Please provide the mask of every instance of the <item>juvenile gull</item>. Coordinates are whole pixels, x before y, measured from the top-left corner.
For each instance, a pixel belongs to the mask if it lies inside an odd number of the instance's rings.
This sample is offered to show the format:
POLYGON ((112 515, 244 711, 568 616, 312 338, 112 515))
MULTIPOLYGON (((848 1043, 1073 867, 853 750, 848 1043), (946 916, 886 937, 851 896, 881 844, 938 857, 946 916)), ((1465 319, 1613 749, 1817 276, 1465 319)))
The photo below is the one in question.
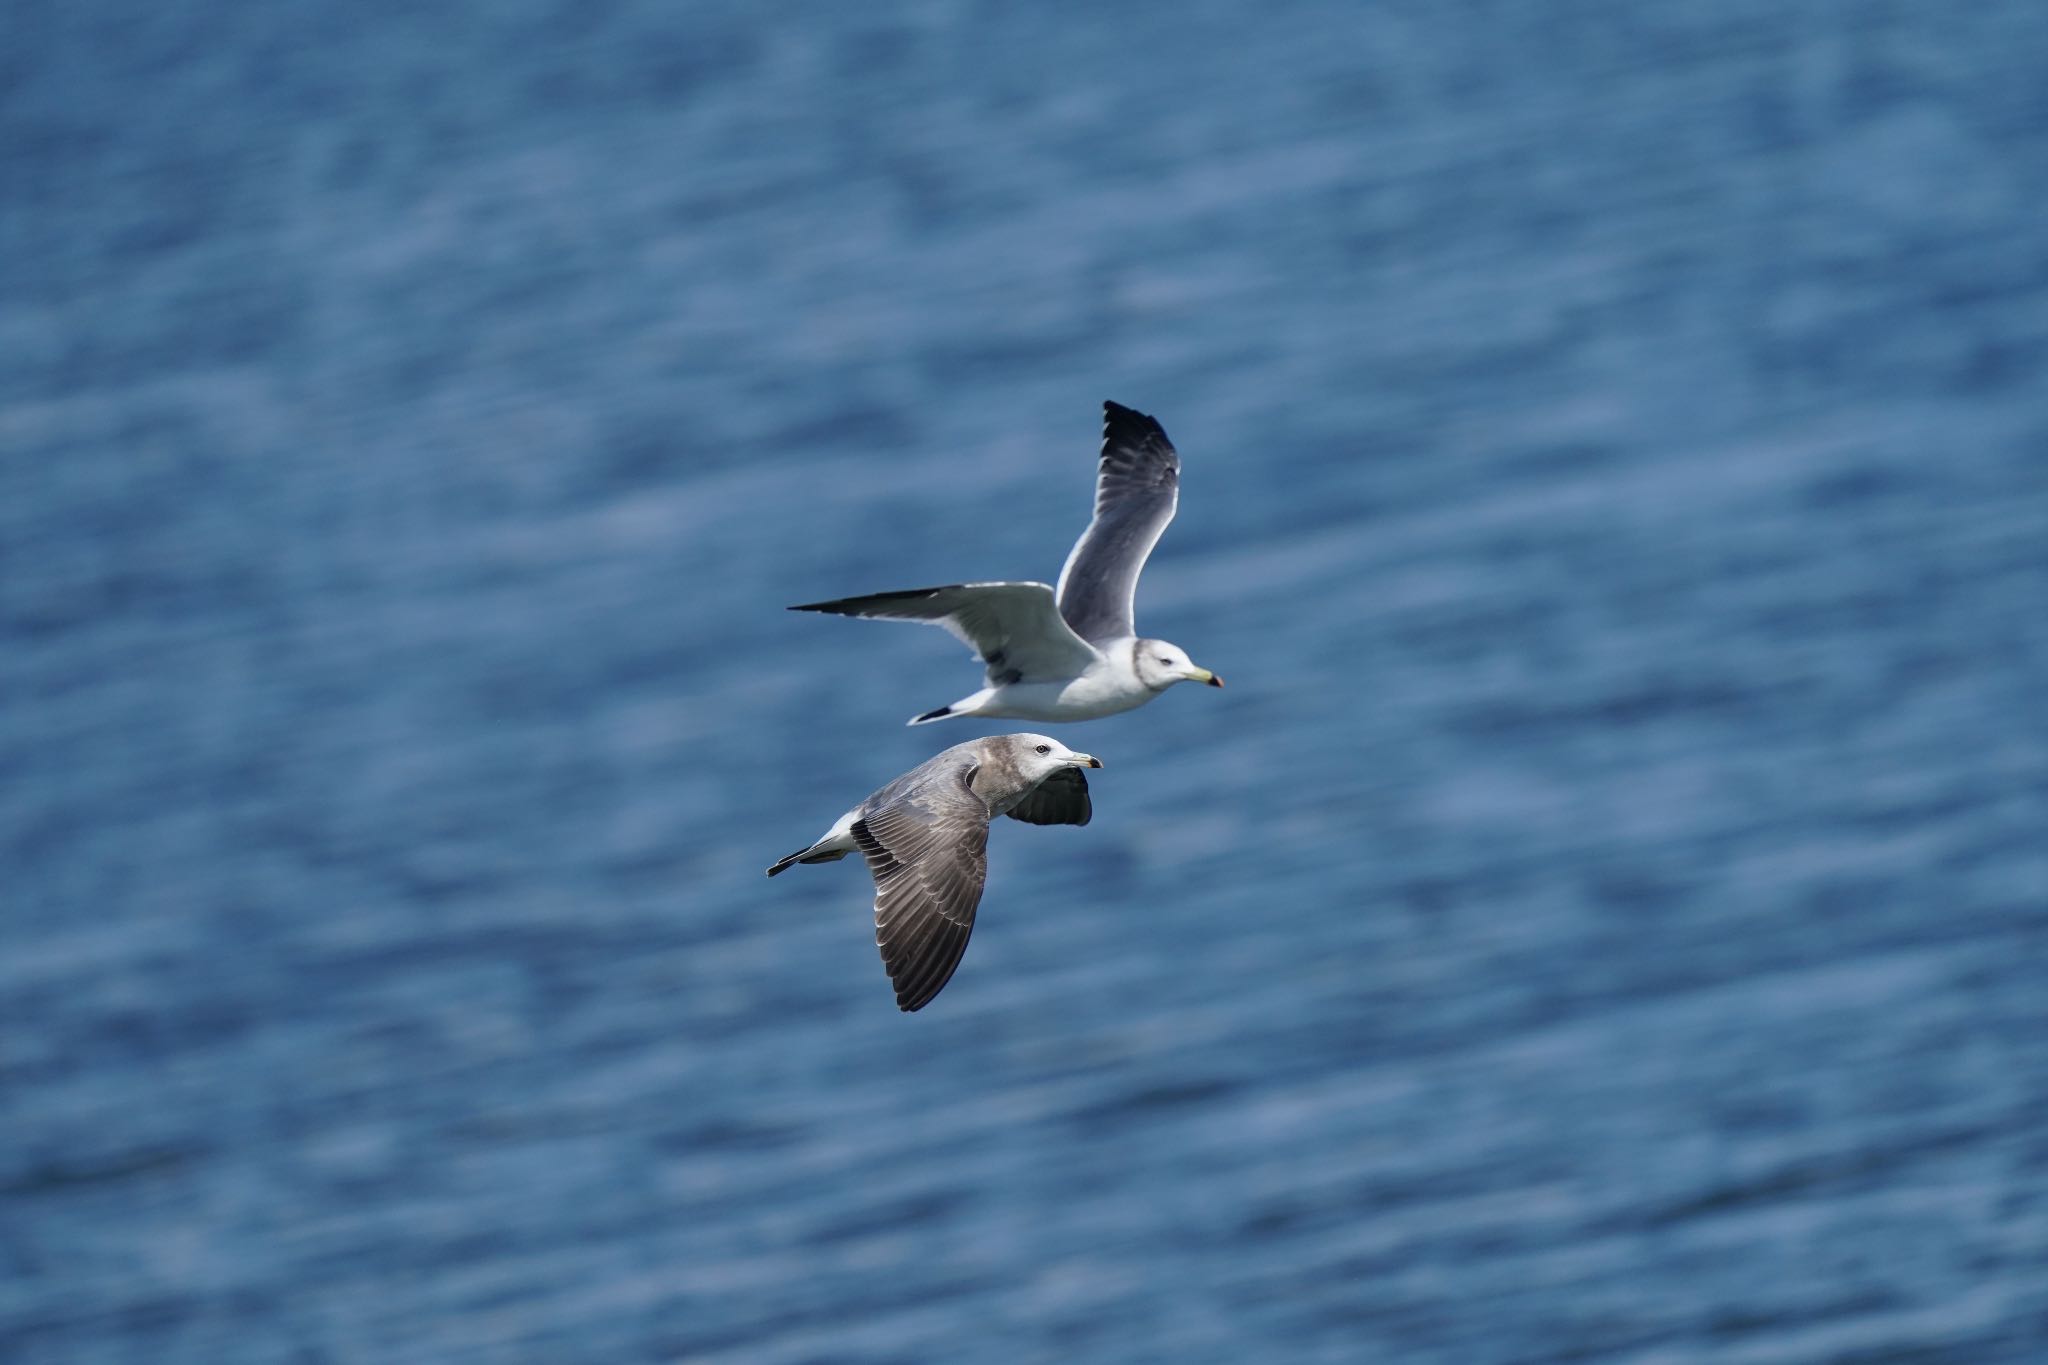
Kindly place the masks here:
POLYGON ((972 648, 987 668, 983 690, 914 718, 911 725, 957 716, 1014 717, 1052 721, 1075 721, 1103 717, 1140 706, 1176 682, 1189 679, 1220 688, 1223 681, 1168 642, 1135 636, 1134 589, 1146 559, 1177 510, 1179 456, 1156 419, 1113 402, 1104 402, 1104 432, 1092 522, 1070 552, 1056 589, 1039 582, 978 582, 868 595, 789 608, 871 618, 910 620, 941 625, 972 648))
POLYGON ((1021 733, 983 738, 949 748, 879 789, 843 816, 816 842, 775 862, 766 872, 771 878, 795 863, 833 862, 859 850, 875 882, 876 941, 902 1011, 920 1010, 946 985, 964 953, 986 877, 985 849, 990 821, 1000 814, 1031 823, 1086 825, 1092 813, 1083 767, 1101 768, 1100 761, 1040 734, 1021 733))

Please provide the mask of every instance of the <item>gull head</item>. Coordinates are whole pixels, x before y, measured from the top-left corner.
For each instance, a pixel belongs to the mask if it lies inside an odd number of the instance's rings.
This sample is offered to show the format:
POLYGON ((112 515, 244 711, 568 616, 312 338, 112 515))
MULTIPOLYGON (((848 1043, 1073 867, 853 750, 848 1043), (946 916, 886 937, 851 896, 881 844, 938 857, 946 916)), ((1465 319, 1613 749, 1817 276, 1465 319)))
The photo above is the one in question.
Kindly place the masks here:
POLYGON ((1135 642, 1134 660, 1137 676, 1143 685, 1157 691, 1181 681, 1195 681, 1220 688, 1224 681, 1210 670, 1196 666, 1179 647, 1161 640, 1140 639, 1135 642))
POLYGON ((1067 768, 1102 768, 1102 762, 1091 755, 1074 751, 1055 739, 1039 734, 1021 733, 1007 737, 1018 756, 1019 770, 1033 781, 1040 781, 1058 771, 1067 768))

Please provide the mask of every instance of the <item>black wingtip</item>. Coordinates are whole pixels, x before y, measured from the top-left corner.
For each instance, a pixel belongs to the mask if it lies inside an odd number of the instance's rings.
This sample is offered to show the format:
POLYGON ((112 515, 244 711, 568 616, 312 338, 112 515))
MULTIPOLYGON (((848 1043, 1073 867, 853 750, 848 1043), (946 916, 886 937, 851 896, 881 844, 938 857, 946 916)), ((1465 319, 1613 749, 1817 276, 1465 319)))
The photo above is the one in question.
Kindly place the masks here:
POLYGON ((912 719, 908 724, 915 725, 939 720, 953 714, 952 707, 948 705, 922 714, 912 719))
POLYGON ((1151 415, 1106 399, 1103 404, 1104 414, 1104 446, 1124 444, 1143 445, 1149 441, 1155 440, 1168 451, 1172 449, 1170 441, 1159 422, 1151 415))
POLYGON ((954 584, 878 593, 789 606, 790 611, 820 612, 847 615, 859 615, 866 609, 895 603, 926 600, 952 588, 966 585, 954 584))

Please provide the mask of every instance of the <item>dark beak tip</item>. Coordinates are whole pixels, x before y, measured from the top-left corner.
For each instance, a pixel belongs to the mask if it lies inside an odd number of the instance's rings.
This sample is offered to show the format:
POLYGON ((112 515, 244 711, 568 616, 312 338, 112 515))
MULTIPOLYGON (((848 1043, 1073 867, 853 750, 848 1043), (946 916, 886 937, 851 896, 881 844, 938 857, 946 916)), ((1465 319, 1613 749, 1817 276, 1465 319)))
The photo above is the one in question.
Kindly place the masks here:
POLYGON ((1090 757, 1089 765, 1091 768, 1100 769, 1104 766, 1099 758, 1090 757))
POLYGON ((1225 686, 1224 681, 1220 676, 1212 675, 1208 681, 1208 685, 1215 688, 1221 688, 1225 686))

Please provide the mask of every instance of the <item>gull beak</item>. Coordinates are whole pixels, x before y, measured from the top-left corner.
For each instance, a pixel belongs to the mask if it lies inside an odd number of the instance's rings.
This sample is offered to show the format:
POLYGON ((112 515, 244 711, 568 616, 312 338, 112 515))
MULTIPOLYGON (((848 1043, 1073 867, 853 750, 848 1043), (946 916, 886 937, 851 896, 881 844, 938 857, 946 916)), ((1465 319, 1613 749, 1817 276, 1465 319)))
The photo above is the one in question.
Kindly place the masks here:
POLYGON ((1104 766, 1099 758, 1089 755, 1076 753, 1071 756, 1071 761, 1078 767, 1084 766, 1090 768, 1100 769, 1104 766))
POLYGON ((1212 687, 1220 688, 1224 686, 1223 680, 1213 672, 1207 669, 1196 667, 1189 670, 1186 675, 1189 680, 1202 682, 1212 687))

